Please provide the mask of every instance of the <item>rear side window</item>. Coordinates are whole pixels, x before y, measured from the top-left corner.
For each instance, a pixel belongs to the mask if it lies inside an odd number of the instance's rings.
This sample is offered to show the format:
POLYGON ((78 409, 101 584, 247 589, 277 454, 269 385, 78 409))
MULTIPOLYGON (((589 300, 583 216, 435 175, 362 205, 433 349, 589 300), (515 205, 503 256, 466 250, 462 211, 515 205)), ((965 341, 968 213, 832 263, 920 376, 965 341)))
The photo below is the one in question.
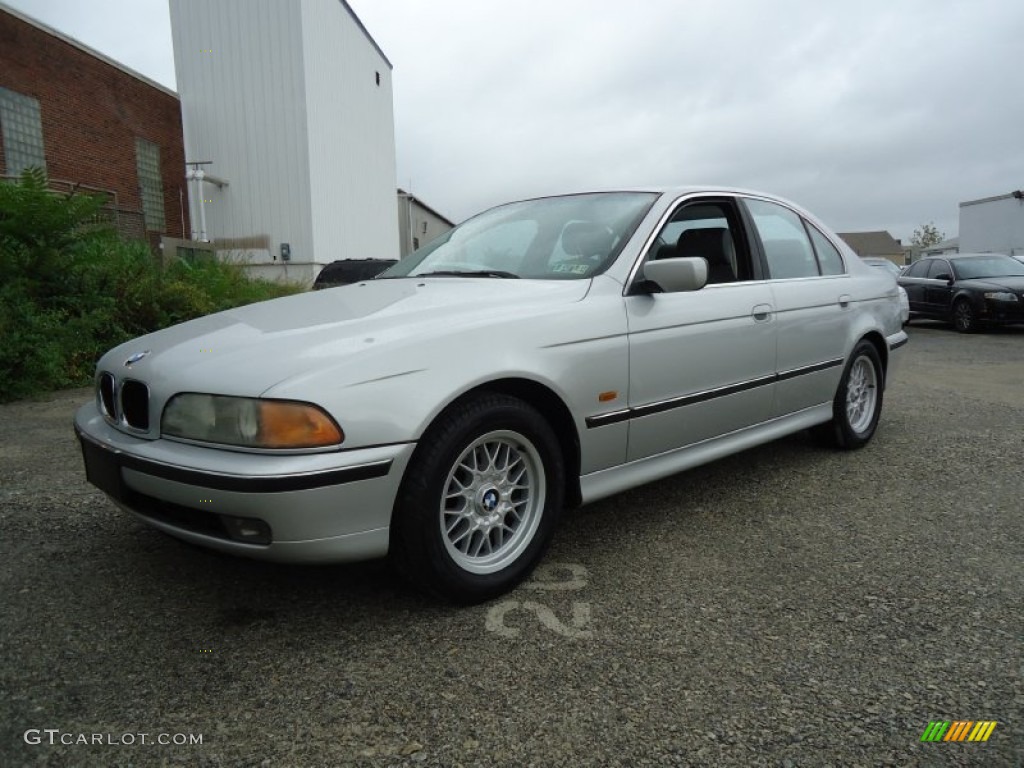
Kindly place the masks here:
POLYGON ((801 218, 788 208, 767 201, 747 199, 746 202, 761 240, 768 266, 771 279, 785 279, 818 276, 819 272, 815 254, 801 218))
POLYGON ((845 265, 839 252, 833 244, 815 227, 808 222, 805 222, 812 241, 822 275, 840 275, 845 274, 845 265))

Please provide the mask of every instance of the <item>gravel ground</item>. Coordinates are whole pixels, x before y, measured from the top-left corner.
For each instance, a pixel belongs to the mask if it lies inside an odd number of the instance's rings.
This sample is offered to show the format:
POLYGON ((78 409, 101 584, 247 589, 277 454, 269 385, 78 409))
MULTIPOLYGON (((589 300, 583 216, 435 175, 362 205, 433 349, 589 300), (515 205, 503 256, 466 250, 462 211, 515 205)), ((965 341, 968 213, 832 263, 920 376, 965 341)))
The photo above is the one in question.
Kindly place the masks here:
POLYGON ((1024 765, 1022 448, 1024 444, 1024 328, 965 338, 938 324, 917 323, 886 402, 880 431, 867 449, 848 455, 818 449, 802 434, 567 514, 541 572, 505 600, 465 610, 438 605, 411 593, 379 564, 339 567, 285 567, 223 557, 178 543, 120 513, 86 482, 69 420, 85 389, 0 407, 0 595, 0 765, 98 765, 791 766, 1024 765), (998 725, 987 743, 920 743, 931 720, 996 720, 998 725), (141 744, 141 733, 201 735, 202 745, 141 744), (27 729, 57 729, 56 745, 24 743, 27 729), (135 744, 59 745, 82 734, 135 744))

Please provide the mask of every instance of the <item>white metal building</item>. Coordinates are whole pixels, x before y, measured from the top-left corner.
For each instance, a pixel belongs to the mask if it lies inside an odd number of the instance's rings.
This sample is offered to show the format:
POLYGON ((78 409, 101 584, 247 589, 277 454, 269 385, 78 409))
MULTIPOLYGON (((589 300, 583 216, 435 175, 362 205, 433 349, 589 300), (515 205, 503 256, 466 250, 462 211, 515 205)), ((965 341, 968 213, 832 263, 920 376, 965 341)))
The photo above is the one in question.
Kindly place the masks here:
POLYGON ((453 222, 412 194, 398 188, 398 224, 401 258, 430 242, 456 226, 453 222))
POLYGON ((203 171, 208 180, 190 183, 191 214, 196 238, 201 240, 204 217, 206 238, 213 241, 223 257, 245 260, 259 276, 310 283, 323 265, 340 258, 398 258, 399 249, 395 215, 396 172, 391 64, 344 0, 170 0, 177 85, 181 100, 186 163, 208 162, 190 168, 203 171))
POLYGON ((1018 190, 1007 194, 959 203, 959 250, 964 253, 989 252, 1015 255, 1024 254, 1024 191, 1018 190))

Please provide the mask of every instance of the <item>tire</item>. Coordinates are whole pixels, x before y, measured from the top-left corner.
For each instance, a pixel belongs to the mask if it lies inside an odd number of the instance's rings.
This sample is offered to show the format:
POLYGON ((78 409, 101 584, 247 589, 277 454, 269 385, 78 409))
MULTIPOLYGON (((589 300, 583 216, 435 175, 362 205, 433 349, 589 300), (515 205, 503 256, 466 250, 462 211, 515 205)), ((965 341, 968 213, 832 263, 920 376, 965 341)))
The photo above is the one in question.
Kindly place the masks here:
POLYGON ((962 298, 957 300, 954 304, 952 312, 952 322, 956 330, 961 333, 972 333, 978 331, 978 323, 973 306, 968 299, 962 298))
POLYGON ((453 602, 468 604, 484 601, 507 592, 529 575, 548 547, 563 505, 565 477, 564 460, 553 429, 538 412, 522 400, 493 392, 471 396, 442 414, 421 438, 400 486, 392 520, 389 557, 394 567, 416 587, 453 602))
POLYGON ((845 450, 860 449, 870 441, 876 430, 882 407, 884 384, 883 370, 877 349, 869 341, 861 340, 855 347, 845 367, 833 404, 833 419, 816 430, 816 434, 826 445, 845 450))

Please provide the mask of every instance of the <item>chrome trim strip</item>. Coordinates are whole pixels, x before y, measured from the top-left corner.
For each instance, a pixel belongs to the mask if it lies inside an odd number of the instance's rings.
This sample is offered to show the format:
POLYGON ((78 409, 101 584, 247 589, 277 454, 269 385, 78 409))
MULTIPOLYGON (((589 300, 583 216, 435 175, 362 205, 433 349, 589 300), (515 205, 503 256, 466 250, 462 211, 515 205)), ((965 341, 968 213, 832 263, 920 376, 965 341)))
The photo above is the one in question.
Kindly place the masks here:
POLYGON ((655 414, 750 390, 801 376, 819 372, 843 365, 844 359, 835 359, 785 371, 751 380, 652 403, 623 410, 587 417, 585 422, 588 429, 595 428, 623 421, 655 414))
POLYGON ((787 370, 776 374, 776 380, 779 381, 790 379, 802 375, 818 372, 843 365, 844 360, 840 358, 820 363, 787 370))
POLYGON ((633 417, 641 417, 674 409, 745 391, 774 383, 776 379, 776 375, 772 375, 748 381, 669 399, 641 406, 631 409, 633 417))
MULTIPOLYGON (((787 202, 757 194, 740 191, 706 190, 708 191, 692 191, 679 195, 668 207, 642 246, 623 286, 623 296, 630 296, 629 291, 651 245, 680 205, 690 198, 709 197, 730 197, 737 202, 747 199, 759 200, 775 204, 788 210, 815 227, 822 235, 837 251, 843 264, 844 271, 842 275, 818 275, 795 278, 776 278, 768 277, 761 280, 747 280, 742 283, 759 282, 778 282, 782 281, 850 277, 849 265, 841 247, 812 220, 810 212, 805 213, 798 210, 787 202)), ((714 284, 704 288, 719 286, 725 287, 739 284, 735 282, 714 284)), ((752 259, 754 254, 750 253, 752 259)))
POLYGON ((604 426, 628 420, 631 418, 631 409, 626 409, 607 413, 585 418, 586 426, 589 428, 604 426))
MULTIPOLYGON (((843 264, 844 271, 842 276, 849 276, 850 273, 846 258, 841 247, 813 221, 811 221, 812 215, 809 211, 805 213, 798 210, 790 203, 755 193, 737 193, 736 197, 740 199, 745 198, 758 200, 775 204, 788 210, 796 215, 802 220, 812 225, 837 251, 843 264)), ((778 278, 779 280, 796 279, 805 279, 817 277, 840 277, 840 275, 819 275, 800 278, 778 278)), ((846 245, 845 240, 842 245, 846 245)))

